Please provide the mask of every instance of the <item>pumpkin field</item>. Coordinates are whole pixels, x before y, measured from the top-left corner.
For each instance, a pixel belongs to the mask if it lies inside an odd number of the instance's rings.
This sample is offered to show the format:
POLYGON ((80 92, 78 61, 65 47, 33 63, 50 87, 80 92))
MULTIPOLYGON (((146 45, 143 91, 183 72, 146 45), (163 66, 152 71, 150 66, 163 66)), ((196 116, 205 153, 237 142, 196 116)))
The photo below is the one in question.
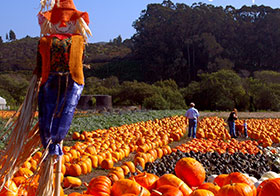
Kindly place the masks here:
MULTIPOLYGON (((267 196, 280 195, 280 124, 279 113, 263 112, 256 113, 240 112, 239 118, 236 122, 236 127, 239 131, 240 136, 234 140, 229 136, 226 120, 229 112, 201 112, 197 130, 197 139, 187 138, 187 123, 184 116, 184 110, 175 110, 173 111, 140 111, 115 114, 95 114, 87 112, 77 112, 63 146, 61 185, 61 196, 161 196, 230 196, 234 195, 247 196, 267 196), (248 138, 244 138, 243 127, 244 118, 247 120, 248 138)), ((32 156, 28 158, 2 190, 0 196, 35 196, 40 176, 36 172, 42 157, 42 148, 32 156)), ((1 126, 14 113, 10 111, 0 112, 1 126)), ((1 142, 5 145, 5 136, 1 142)), ((1 159, 6 159, 2 155, 1 159)))

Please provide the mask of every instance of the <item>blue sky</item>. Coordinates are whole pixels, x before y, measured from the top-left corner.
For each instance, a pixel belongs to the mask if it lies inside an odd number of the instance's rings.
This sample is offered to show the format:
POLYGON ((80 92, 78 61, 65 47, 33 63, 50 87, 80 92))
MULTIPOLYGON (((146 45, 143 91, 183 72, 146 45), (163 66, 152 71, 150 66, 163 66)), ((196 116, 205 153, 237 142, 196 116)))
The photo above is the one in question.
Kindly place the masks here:
MULTIPOLYGON (((103 41, 107 42, 115 38, 119 35, 124 39, 130 38, 135 32, 134 28, 132 27, 132 23, 139 17, 142 10, 146 9, 146 6, 151 3, 162 3, 162 0, 74 0, 77 9, 81 11, 87 11, 90 16, 90 27, 93 33, 93 37, 89 38, 89 42, 94 43, 103 41)), ((6 33, 12 30, 15 32, 17 39, 23 38, 28 35, 32 37, 39 36, 40 31, 36 16, 40 8, 39 0, 14 0, 4 1, 2 0, 0 8, 0 27, 1 25, 0 34, 5 42, 6 33)), ((280 8, 280 0, 203 0, 199 1, 191 0, 172 0, 173 3, 184 3, 188 5, 195 3, 201 2, 218 6, 232 5, 236 8, 240 8, 244 5, 250 6, 253 4, 269 6, 275 8, 280 8)))

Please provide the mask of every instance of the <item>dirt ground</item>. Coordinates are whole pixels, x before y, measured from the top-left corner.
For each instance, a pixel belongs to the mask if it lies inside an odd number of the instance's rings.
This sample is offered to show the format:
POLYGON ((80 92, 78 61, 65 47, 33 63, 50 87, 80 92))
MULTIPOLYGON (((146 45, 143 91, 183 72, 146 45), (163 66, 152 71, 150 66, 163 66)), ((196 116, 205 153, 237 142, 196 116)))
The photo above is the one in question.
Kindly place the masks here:
MULTIPOLYGON (((256 119, 275 118, 280 118, 280 112, 239 112, 238 114, 238 118, 241 119, 248 119, 252 118, 256 119)), ((89 174, 78 177, 85 183, 89 183, 92 178, 97 176, 106 175, 108 174, 109 170, 106 170, 98 168, 97 169, 93 169, 93 171, 89 174)), ((200 112, 200 118, 212 116, 217 116, 221 118, 227 119, 229 112, 200 112)), ((81 193, 86 190, 87 190, 86 186, 83 184, 81 187, 77 188, 72 188, 64 189, 65 194, 69 194, 73 192, 77 192, 81 193)), ((180 141, 171 143, 170 146, 173 147, 177 146, 183 143, 185 143, 190 139, 186 137, 182 137, 180 141)), ((121 166, 123 162, 128 161, 132 161, 134 157, 135 153, 131 153, 128 157, 119 162, 114 165, 117 166, 121 166)))

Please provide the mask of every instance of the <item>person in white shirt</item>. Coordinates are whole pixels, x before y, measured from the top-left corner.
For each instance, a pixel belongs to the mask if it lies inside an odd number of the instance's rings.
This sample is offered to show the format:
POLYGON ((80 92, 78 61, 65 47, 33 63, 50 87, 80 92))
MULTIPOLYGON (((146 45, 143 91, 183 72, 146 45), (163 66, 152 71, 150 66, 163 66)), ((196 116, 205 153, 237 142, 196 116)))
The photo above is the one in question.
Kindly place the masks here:
POLYGON ((192 102, 190 103, 190 107, 185 114, 186 120, 186 125, 187 123, 187 119, 189 124, 188 137, 191 137, 196 138, 196 132, 197 124, 199 116, 199 114, 198 110, 194 108, 195 104, 192 102))

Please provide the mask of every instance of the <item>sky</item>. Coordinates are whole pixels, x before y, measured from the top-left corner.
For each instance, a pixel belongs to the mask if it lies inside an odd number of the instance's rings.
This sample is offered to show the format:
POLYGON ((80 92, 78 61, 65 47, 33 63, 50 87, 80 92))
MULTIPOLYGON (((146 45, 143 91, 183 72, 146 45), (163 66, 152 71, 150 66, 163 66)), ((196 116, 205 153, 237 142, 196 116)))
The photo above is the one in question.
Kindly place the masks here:
MULTIPOLYGON (((89 40, 90 43, 105 42, 112 40, 120 35, 123 40, 131 38, 135 32, 135 30, 132 26, 133 22, 139 18, 142 10, 145 10, 148 4, 153 3, 162 3, 163 0, 74 0, 75 5, 78 10, 88 12, 90 19, 90 24, 89 26, 93 35, 89 40)), ((17 40, 26 37, 27 35, 33 37, 39 36, 40 30, 37 20, 37 15, 40 9, 40 0, 11 0, 5 1, 1 0, 0 13, 0 35, 5 42, 6 40, 6 35, 11 29, 15 32, 17 40)), ((238 9, 245 5, 250 6, 254 4, 259 5, 265 5, 274 8, 280 8, 280 0, 202 0, 198 1, 192 0, 172 0, 173 3, 183 3, 189 5, 200 2, 217 6, 222 6, 231 5, 238 9)))

